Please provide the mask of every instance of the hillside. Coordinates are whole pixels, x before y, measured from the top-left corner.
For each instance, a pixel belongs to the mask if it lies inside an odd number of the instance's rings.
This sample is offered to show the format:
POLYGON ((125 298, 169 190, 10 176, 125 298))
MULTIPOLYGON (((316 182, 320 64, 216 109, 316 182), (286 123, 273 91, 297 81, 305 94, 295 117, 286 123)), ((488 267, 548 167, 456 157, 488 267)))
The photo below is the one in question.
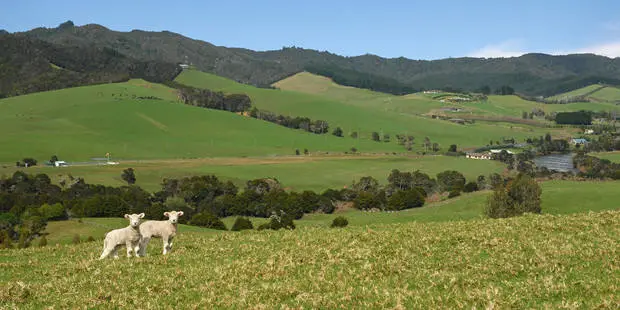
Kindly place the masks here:
POLYGON ((368 140, 374 130, 381 135, 388 133, 393 144, 397 134, 414 136, 415 140, 414 148, 419 151, 425 149, 422 145, 425 137, 429 137, 431 141, 439 143, 444 149, 451 144, 456 144, 461 148, 487 145, 491 138, 500 142, 502 137, 520 139, 535 136, 539 136, 551 131, 554 135, 563 136, 569 135, 565 131, 518 124, 508 124, 504 122, 476 122, 475 124, 461 125, 420 115, 429 111, 429 107, 439 107, 448 105, 422 97, 398 97, 369 91, 336 86, 338 95, 332 99, 322 94, 306 94, 295 91, 264 89, 257 88, 210 74, 194 70, 185 70, 174 80, 180 83, 200 88, 247 94, 252 98, 252 102, 259 108, 285 115, 302 116, 329 121, 330 128, 341 127, 347 137, 352 132, 358 132, 361 138, 368 140))
POLYGON ((562 99, 579 97, 586 101, 597 102, 620 103, 620 88, 614 86, 597 84, 573 90, 569 92, 563 93, 548 98, 551 99, 562 99))
POLYGON ((206 109, 184 105, 176 101, 176 91, 167 87, 138 80, 128 82, 66 89, 0 99, 0 130, 6 134, 0 135, 0 162, 14 162, 25 157, 36 157, 42 162, 57 154, 61 159, 82 162, 94 157, 102 157, 109 152, 117 159, 191 158, 217 156, 237 156, 293 154, 296 148, 303 150, 344 152, 354 146, 366 151, 391 149, 389 145, 378 144, 371 141, 312 134, 301 131, 288 129, 277 125, 228 112, 206 109))
POLYGON ((131 78, 140 78, 155 82, 170 81, 180 72, 180 68, 175 64, 152 60, 146 61, 139 61, 125 56, 110 48, 104 47, 94 47, 89 45, 75 46, 58 45, 26 37, 7 34, 0 34, 0 89, 0 98, 30 93, 86 85, 128 81, 131 78))
POLYGON ((99 25, 93 24, 77 27, 68 21, 57 28, 38 28, 21 34, 58 44, 69 45, 92 45, 110 48, 128 56, 143 60, 160 60, 173 63, 189 62, 201 70, 230 78, 236 81, 261 86, 266 86, 309 67, 335 72, 349 80, 370 86, 374 82, 381 84, 388 79, 402 83, 402 88, 424 89, 447 88, 474 90, 486 85, 494 89, 504 85, 510 85, 519 92, 531 95, 552 95, 603 81, 610 84, 620 84, 620 58, 613 59, 589 54, 554 56, 542 54, 527 54, 520 57, 487 59, 479 58, 454 58, 430 61, 412 60, 401 57, 388 59, 373 55, 345 57, 326 52, 297 48, 285 48, 281 50, 260 52, 245 49, 221 47, 166 31, 154 32, 135 30, 128 32, 113 31, 99 25), (363 76, 373 75, 369 80, 363 76))
POLYGON ((101 248, 100 242, 69 246, 0 251, 0 263, 4 267, 0 277, 0 307, 13 308, 137 307, 142 308, 176 307, 181 304, 189 308, 336 308, 344 306, 355 308, 557 308, 567 307, 616 309, 620 303, 614 287, 618 286, 617 270, 620 215, 617 211, 563 216, 527 216, 505 220, 480 220, 443 223, 413 223, 339 229, 311 228, 292 231, 227 233, 207 234, 183 232, 177 237, 171 254, 165 257, 159 254, 159 247, 154 241, 146 258, 97 261, 101 248))
MULTIPOLYGON (((306 72, 301 72, 277 82, 272 85, 279 89, 300 92, 317 95, 354 105, 366 106, 371 105, 383 106, 384 109, 413 114, 432 114, 451 115, 455 117, 464 117, 477 119, 494 118, 499 120, 503 117, 515 118, 519 122, 523 111, 530 112, 534 109, 539 109, 547 113, 563 111, 577 111, 582 110, 605 111, 615 110, 620 112, 620 107, 610 102, 587 102, 564 104, 546 104, 524 100, 516 96, 509 96, 489 95, 485 101, 481 102, 476 100, 459 102, 441 101, 444 94, 425 94, 419 93, 402 96, 397 96, 351 87, 335 84, 331 79, 306 72), (458 113, 450 112, 455 108, 461 109, 458 113)), ((462 94, 444 95, 449 96, 466 96, 462 94)), ((537 119, 543 123, 545 119, 537 119)), ((591 86, 586 89, 594 88, 597 86, 591 86)))

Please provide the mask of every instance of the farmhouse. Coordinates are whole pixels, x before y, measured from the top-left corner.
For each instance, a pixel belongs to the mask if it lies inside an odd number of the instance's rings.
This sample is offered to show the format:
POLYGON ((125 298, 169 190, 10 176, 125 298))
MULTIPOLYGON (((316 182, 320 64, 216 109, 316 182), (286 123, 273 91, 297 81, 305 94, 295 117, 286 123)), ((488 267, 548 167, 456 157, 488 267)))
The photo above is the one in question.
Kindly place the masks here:
POLYGON ((54 164, 55 167, 65 167, 69 165, 64 161, 55 161, 54 164))
POLYGON ((467 155, 466 153, 466 158, 475 159, 491 160, 491 154, 487 153, 468 153, 467 155))
POLYGON ((188 69, 189 67, 189 65, 187 64, 179 64, 179 66, 183 69, 188 69))
POLYGON ((594 134, 594 130, 592 129, 587 129, 583 132, 586 134, 594 134))
POLYGON ((577 139, 574 138, 570 140, 573 145, 587 145, 588 143, 589 142, 585 139, 581 138, 577 138, 577 139))
MULTIPOLYGON (((503 150, 504 152, 504 150, 498 149, 492 149, 489 151, 493 154, 498 154, 502 152, 503 150)), ((505 150, 505 151, 509 154, 513 154, 515 153, 509 150, 505 150)))

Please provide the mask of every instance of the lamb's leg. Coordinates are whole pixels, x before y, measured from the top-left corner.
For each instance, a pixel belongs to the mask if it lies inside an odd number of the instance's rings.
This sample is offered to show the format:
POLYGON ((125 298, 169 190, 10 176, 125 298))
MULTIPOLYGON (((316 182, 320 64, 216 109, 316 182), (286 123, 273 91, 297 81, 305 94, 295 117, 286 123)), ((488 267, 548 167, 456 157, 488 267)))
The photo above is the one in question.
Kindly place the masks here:
POLYGON ((168 241, 168 236, 162 236, 163 244, 163 255, 166 255, 168 252, 168 246, 169 248, 168 241))
POLYGON ((136 241, 133 245, 133 248, 135 256, 138 257, 139 257, 141 253, 140 252, 140 240, 136 241))
POLYGON ((103 252, 102 253, 99 259, 101 259, 99 260, 106 258, 110 253, 111 251, 112 250, 107 247, 107 242, 108 241, 104 240, 103 252))
POLYGON ((118 259, 119 258, 118 256, 118 252, 119 246, 115 246, 112 253, 114 259, 118 259))
POLYGON ((150 237, 143 237, 140 242, 140 252, 142 257, 146 256, 146 252, 148 244, 150 241, 150 237))
POLYGON ((112 250, 108 248, 104 248, 104 249, 99 259, 100 259, 100 260, 105 258, 109 256, 109 255, 112 251, 112 250))
POLYGON ((169 237, 168 242, 168 251, 172 251, 171 250, 173 244, 173 241, 174 237, 170 236, 172 237, 169 237))
POLYGON ((127 258, 132 257, 133 244, 131 241, 126 241, 126 246, 127 258))

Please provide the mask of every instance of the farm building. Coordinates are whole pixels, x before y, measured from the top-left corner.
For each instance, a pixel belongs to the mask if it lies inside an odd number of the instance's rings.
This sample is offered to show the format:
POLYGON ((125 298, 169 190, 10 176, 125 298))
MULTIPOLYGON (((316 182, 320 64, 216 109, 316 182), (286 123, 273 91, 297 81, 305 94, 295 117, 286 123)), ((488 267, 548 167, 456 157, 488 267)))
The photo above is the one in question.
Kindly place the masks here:
POLYGON ((64 161, 55 161, 54 164, 55 167, 64 167, 69 165, 64 161))
POLYGON ((466 153, 466 158, 475 159, 491 160, 491 154, 487 153, 468 153, 467 155, 466 153))
MULTIPOLYGON (((493 154, 498 154, 502 152, 503 151, 505 151, 501 149, 492 149, 489 151, 493 154)), ((509 150, 505 150, 508 154, 513 154, 515 153, 509 150)))
POLYGON ((573 138, 572 140, 571 138, 571 144, 576 145, 587 145, 588 143, 589 142, 585 139, 581 138, 576 138, 578 139, 573 138))

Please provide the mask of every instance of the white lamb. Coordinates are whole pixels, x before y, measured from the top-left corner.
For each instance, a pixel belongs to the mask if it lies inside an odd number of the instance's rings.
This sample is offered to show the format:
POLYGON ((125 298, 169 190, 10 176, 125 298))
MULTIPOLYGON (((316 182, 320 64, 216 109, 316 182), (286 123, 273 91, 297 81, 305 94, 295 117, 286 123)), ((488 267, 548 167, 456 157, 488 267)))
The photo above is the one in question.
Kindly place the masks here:
POLYGON ((162 238, 163 244, 163 255, 165 255, 171 250, 174 237, 176 237, 178 217, 183 215, 183 211, 172 211, 164 213, 164 216, 168 217, 168 220, 160 221, 147 221, 140 225, 140 233, 142 238, 140 244, 140 255, 145 257, 148 244, 151 238, 162 238))
POLYGON ((125 214, 123 218, 129 219, 130 225, 124 228, 112 230, 105 235, 103 251, 99 259, 103 259, 112 254, 116 260, 118 257, 118 249, 123 245, 125 245, 127 249, 127 257, 131 257, 132 250, 136 256, 138 256, 141 237, 139 228, 140 220, 145 216, 144 212, 140 214, 125 214))

